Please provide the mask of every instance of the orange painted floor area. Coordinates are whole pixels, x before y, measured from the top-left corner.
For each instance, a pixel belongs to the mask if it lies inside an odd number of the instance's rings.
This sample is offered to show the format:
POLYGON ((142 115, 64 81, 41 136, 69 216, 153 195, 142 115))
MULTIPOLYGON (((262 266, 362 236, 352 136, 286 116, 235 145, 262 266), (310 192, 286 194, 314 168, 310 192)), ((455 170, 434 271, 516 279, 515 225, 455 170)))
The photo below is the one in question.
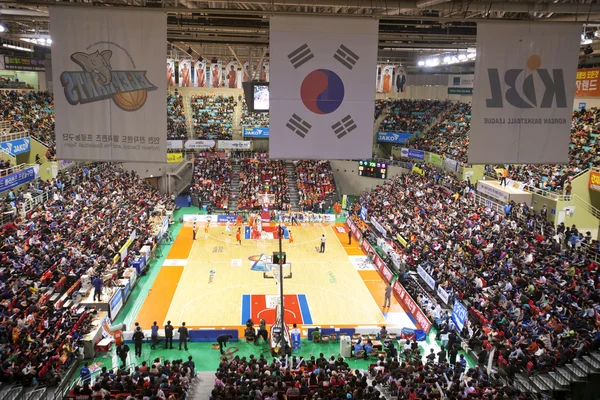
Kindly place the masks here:
POLYGON ((372 270, 370 271, 359 271, 360 275, 371 294, 379 306, 382 312, 405 312, 401 305, 400 305, 392 294, 391 305, 389 308, 383 308, 385 293, 386 284, 382 279, 377 271, 372 270))
MULTIPOLYGON (((182 227, 172 246, 170 251, 166 259, 188 259, 193 243, 193 236, 191 227, 182 227)), ((197 234, 200 235, 200 232, 197 234)))
POLYGON ((157 277, 145 300, 141 309, 137 316, 136 320, 143 328, 150 327, 153 323, 153 321, 157 321, 159 326, 163 326, 173 297, 177 288, 184 269, 184 266, 176 267, 167 266, 169 267, 161 267, 157 277))
POLYGON ((336 227, 334 227, 334 231, 338 239, 346 251, 347 254, 351 256, 357 256, 364 255, 364 253, 357 242, 353 236, 352 240, 352 244, 348 244, 348 227, 343 223, 336 223, 336 227), (337 227, 343 227, 346 233, 339 232, 337 229, 337 227))

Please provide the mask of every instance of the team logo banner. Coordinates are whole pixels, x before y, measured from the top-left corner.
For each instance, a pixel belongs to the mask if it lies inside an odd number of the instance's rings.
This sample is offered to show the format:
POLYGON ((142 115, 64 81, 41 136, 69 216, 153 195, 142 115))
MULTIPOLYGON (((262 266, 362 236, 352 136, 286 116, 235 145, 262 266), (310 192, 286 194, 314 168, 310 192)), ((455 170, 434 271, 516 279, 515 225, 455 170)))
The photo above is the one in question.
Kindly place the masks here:
POLYGON ((276 16, 270 19, 270 128, 274 128, 270 140, 270 156, 274 158, 352 159, 367 158, 371 157, 375 87, 372 74, 376 66, 378 20, 363 20, 335 18, 285 17, 276 16))
POLYGON ((164 80, 166 51, 147 50, 166 41, 166 14, 156 12, 141 12, 130 10, 81 9, 52 7, 50 11, 51 34, 53 39, 52 52, 52 68, 55 85, 55 109, 57 158, 76 160, 166 162, 166 85, 164 80))
POLYGON ((478 22, 477 37, 477 51, 468 163, 479 164, 536 163, 566 163, 568 159, 568 147, 570 139, 571 114, 575 88, 575 80, 578 61, 581 24, 551 24, 478 22))

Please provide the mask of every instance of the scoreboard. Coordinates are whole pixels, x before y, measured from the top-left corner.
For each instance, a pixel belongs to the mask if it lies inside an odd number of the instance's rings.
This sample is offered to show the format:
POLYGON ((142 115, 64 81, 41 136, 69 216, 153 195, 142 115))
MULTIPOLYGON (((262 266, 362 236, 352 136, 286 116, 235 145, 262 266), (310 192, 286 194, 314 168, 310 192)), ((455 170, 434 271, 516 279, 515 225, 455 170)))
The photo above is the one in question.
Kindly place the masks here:
POLYGON ((387 170, 387 164, 383 162, 369 161, 362 161, 362 160, 358 162, 358 175, 361 176, 378 178, 382 179, 386 179, 388 175, 387 170))

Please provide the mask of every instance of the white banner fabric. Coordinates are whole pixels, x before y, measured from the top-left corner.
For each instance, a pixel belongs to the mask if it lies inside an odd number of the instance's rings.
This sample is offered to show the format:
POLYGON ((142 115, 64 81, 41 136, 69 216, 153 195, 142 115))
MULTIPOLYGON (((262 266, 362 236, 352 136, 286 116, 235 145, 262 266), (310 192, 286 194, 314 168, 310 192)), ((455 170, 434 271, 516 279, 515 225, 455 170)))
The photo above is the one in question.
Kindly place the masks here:
POLYGON ((207 149, 212 148, 216 145, 214 140, 187 140, 184 145, 186 149, 207 149))
POLYGON ((376 90, 372 74, 376 67, 378 20, 359 20, 355 19, 276 16, 270 19, 270 152, 271 158, 346 159, 371 158, 374 104, 376 90))
POLYGON ((251 141, 229 140, 219 140, 218 143, 218 148, 221 149, 235 149, 244 150, 251 149, 252 145, 251 141))
POLYGON ((581 24, 546 23, 480 22, 477 29, 477 51, 468 162, 472 164, 551 164, 567 162, 570 137, 571 116, 582 28, 581 24))
POLYGON ((52 66, 54 86, 57 155, 59 159, 111 161, 148 162, 164 162, 166 158, 167 142, 166 134, 167 128, 165 100, 166 96, 165 69, 166 47, 157 45, 166 43, 166 14, 161 12, 144 12, 120 9, 116 10, 64 7, 50 7, 50 20, 52 40, 52 66))

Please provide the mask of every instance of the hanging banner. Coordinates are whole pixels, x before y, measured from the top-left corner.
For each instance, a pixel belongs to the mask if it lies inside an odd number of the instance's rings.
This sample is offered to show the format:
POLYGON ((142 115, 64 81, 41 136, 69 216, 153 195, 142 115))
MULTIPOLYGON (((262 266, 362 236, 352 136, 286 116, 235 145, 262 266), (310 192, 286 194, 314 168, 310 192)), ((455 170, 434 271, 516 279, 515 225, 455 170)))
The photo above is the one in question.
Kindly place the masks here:
POLYGON ((221 61, 216 62, 218 63, 211 63, 210 66, 210 87, 213 88, 218 88, 222 86, 222 65, 221 61))
POLYGON ((473 92, 474 74, 469 74, 465 75, 448 75, 448 94, 471 95, 473 92))
POLYGON ((237 61, 230 61, 227 65, 225 70, 226 88, 237 88, 242 86, 237 84, 242 83, 238 72, 238 65, 237 61))
POLYGON ((176 86, 176 82, 175 80, 176 76, 175 71, 175 60, 171 59, 167 59, 167 85, 168 87, 172 87, 176 86))
POLYGON ((181 59, 179 62, 179 86, 184 87, 192 87, 191 76, 191 59, 181 59))
POLYGON ((271 158, 346 159, 365 159, 371 157, 375 92, 372 79, 373 67, 376 63, 378 27, 378 19, 318 18, 291 16, 275 16, 270 19, 270 64, 266 67, 270 74, 270 128, 274 129, 269 141, 271 158))
POLYGON ((405 74, 403 73, 405 72, 402 66, 397 66, 395 69, 395 91, 399 93, 406 92, 407 79, 405 74))
POLYGON ((600 172, 595 171, 591 170, 588 184, 588 188, 593 190, 596 191, 600 192, 600 172))
POLYGON ((206 62, 202 61, 199 60, 195 62, 194 73, 195 78, 194 83, 194 87, 206 87, 206 62))
MULTIPOLYGON (((576 86, 575 97, 600 97, 600 86, 599 82, 600 76, 600 68, 592 68, 590 69, 581 69, 577 71, 576 80, 576 86)), ((581 109, 581 106, 578 108, 581 109)))
POLYGON ((389 93, 393 92, 394 84, 394 65, 380 65, 380 74, 378 82, 377 92, 382 93, 389 93))
POLYGON ((96 8, 50 7, 50 20, 52 40, 52 71, 54 86, 54 98, 57 158, 75 160, 144 162, 164 162, 166 158, 166 139, 167 125, 165 101, 167 95, 163 75, 166 56, 166 45, 148 52, 158 43, 166 43, 166 13, 159 12, 96 8))
POLYGON ((468 160, 469 164, 547 164, 568 163, 572 107, 575 91, 576 70, 579 58, 579 47, 582 24, 512 22, 479 22, 477 28, 477 51, 468 160))

